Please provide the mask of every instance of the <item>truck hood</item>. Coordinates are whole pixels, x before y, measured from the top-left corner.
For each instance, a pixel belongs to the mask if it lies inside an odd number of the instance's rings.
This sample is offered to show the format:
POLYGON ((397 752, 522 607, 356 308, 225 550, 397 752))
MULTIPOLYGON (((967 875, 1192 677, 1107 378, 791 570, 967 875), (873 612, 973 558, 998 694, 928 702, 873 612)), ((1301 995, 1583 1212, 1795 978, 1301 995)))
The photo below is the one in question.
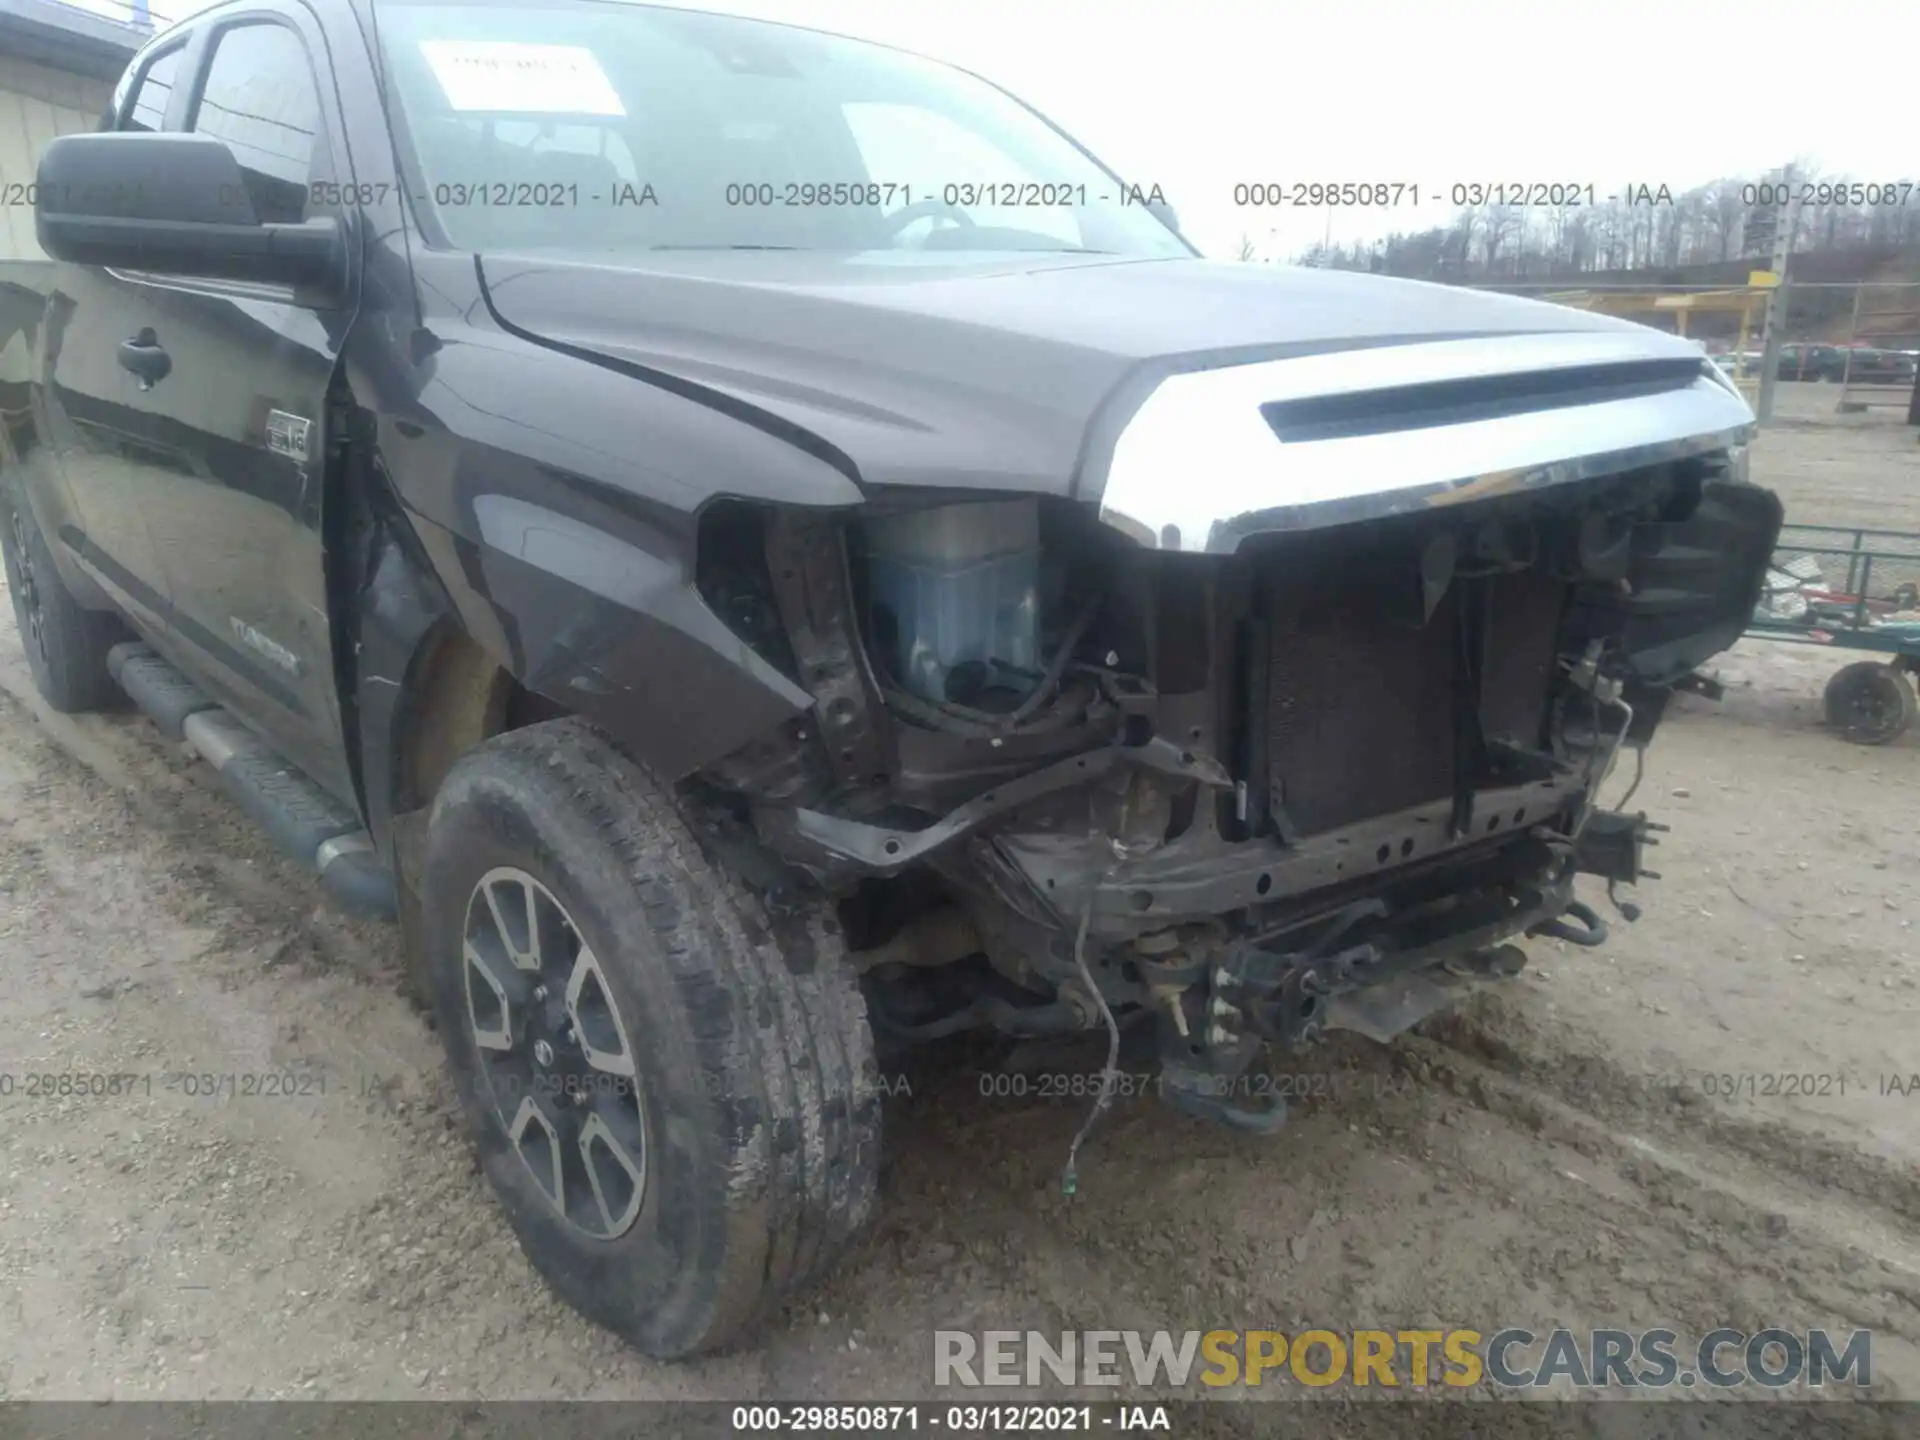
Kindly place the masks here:
MULTIPOLYGON (((1683 384, 1714 373, 1690 342, 1617 319, 1509 296, 1355 273, 1185 259, 1135 260, 1084 254, 961 255, 920 252, 723 252, 649 253, 645 268, 592 259, 487 255, 479 264, 495 318, 531 340, 609 362, 807 433, 842 456, 864 486, 929 486, 1101 498, 1126 462, 1130 431, 1171 394, 1213 393, 1207 375, 1235 376, 1238 405, 1262 394, 1274 402, 1591 364, 1667 365, 1683 384)), ((1154 464, 1166 462, 1165 445, 1201 445, 1155 487, 1193 487, 1195 465, 1226 439, 1184 424, 1158 427, 1154 464)), ((1183 533, 1173 548, 1208 548, 1210 500, 1179 522, 1140 517, 1157 545, 1168 523, 1183 533)), ((1279 470, 1252 483, 1262 510, 1300 498, 1279 470)), ((1729 387, 1715 386, 1725 415, 1751 419, 1729 387)), ((1250 412, 1270 450, 1276 435, 1257 409, 1250 412)), ((1245 451, 1250 437, 1242 423, 1228 448, 1245 451)))

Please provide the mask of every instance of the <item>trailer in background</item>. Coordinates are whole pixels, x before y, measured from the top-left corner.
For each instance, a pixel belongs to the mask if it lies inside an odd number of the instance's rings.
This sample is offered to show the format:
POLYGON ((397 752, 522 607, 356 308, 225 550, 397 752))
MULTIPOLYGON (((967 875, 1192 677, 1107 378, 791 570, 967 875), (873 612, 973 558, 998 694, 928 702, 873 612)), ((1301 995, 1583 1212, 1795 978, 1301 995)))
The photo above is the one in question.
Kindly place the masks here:
POLYGON ((1766 589, 1746 634, 1753 638, 1822 645, 1884 657, 1854 661, 1836 672, 1825 689, 1826 720, 1847 740, 1862 744, 1887 744, 1910 728, 1918 707, 1911 677, 1920 667, 1920 534, 1844 527, 1788 524, 1782 528, 1767 574, 1766 589))

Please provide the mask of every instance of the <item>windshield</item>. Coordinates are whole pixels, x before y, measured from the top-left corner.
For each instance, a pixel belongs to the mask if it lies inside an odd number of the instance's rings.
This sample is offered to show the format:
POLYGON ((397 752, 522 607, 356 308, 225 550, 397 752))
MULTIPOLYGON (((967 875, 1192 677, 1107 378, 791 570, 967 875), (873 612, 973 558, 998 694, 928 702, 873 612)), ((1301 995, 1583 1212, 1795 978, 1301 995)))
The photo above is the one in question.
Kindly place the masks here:
POLYGON ((852 251, 1085 251, 1139 257, 1192 254, 1145 206, 1156 193, 1121 184, 1037 115, 998 89, 963 72, 886 47, 759 21, 602 0, 564 0, 557 4, 428 3, 377 0, 379 34, 396 103, 394 119, 419 211, 445 242, 463 249, 572 252, 752 248, 852 251))

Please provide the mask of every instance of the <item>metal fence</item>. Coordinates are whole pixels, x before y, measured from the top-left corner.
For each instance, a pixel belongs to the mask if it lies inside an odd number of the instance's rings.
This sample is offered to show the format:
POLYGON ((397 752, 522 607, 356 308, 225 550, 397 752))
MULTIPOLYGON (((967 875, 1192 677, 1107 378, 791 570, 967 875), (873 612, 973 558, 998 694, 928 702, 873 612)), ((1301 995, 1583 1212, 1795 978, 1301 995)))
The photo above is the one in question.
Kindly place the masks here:
POLYGON ((1899 353, 1914 352, 1908 357, 1920 364, 1920 284, 1868 284, 1856 288, 1850 327, 1848 363, 1842 377, 1838 408, 1843 413, 1882 408, 1906 411, 1915 400, 1915 377, 1890 375, 1880 366, 1856 374, 1851 362, 1855 346, 1899 353))
POLYGON ((1763 610, 1782 611, 1795 600, 1816 601, 1836 609, 1831 618, 1863 629, 1890 611, 1905 612, 1920 610, 1920 534, 1816 525, 1783 525, 1773 554, 1763 610))

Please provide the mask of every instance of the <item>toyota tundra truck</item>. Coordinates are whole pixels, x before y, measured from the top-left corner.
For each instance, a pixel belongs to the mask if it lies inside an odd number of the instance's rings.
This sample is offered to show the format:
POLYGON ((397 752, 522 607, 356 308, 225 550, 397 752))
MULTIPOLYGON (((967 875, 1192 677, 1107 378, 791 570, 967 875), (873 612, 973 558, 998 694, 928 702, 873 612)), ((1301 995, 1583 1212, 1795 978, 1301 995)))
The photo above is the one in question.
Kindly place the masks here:
POLYGON ((121 80, 98 131, 52 140, 31 187, 40 259, 0 266, 5 572, 33 680, 54 711, 137 703, 346 908, 399 924, 411 985, 433 1016, 483 1168, 534 1267, 566 1301, 651 1355, 684 1356, 733 1343, 847 1250, 876 1206, 883 1052, 943 1035, 1086 1036, 1087 1055, 1146 1052, 1165 1100, 1196 1117, 1267 1133, 1286 1112, 1245 1076, 1336 1027, 1388 1040, 1462 991, 1514 973, 1528 935, 1599 944, 1606 891, 1639 881, 1653 820, 1598 797, 1646 745, 1675 689, 1739 635, 1755 604, 1781 507, 1746 477, 1753 416, 1729 380, 1688 340, 1565 307, 1378 276, 1202 259, 1147 176, 1121 177, 1023 102, 975 75, 874 43, 712 13, 592 0, 226 0, 151 39, 121 80))

